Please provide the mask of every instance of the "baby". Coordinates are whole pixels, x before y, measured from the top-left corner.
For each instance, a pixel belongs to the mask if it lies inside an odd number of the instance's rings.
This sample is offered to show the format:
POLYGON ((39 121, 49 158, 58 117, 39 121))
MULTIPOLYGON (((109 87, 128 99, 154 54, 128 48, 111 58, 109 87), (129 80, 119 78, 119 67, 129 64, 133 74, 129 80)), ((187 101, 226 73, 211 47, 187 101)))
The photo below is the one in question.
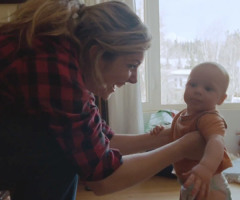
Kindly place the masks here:
POLYGON ((221 172, 225 169, 232 166, 231 161, 227 154, 226 149, 224 146, 224 138, 225 130, 227 127, 226 122, 216 109, 216 105, 221 105, 227 97, 226 92, 229 82, 229 76, 224 67, 217 63, 209 62, 204 62, 194 67, 189 75, 184 94, 184 100, 188 106, 183 110, 178 113, 173 120, 171 128, 165 128, 158 126, 153 129, 150 134, 154 135, 161 134, 168 134, 172 141, 176 140, 188 132, 197 131, 203 136, 206 141, 206 147, 202 159, 199 161, 185 159, 174 163, 174 169, 181 185, 180 200, 193 200, 197 197, 196 190, 200 188, 200 192, 209 197, 205 200, 231 200, 231 194, 227 182, 221 172))

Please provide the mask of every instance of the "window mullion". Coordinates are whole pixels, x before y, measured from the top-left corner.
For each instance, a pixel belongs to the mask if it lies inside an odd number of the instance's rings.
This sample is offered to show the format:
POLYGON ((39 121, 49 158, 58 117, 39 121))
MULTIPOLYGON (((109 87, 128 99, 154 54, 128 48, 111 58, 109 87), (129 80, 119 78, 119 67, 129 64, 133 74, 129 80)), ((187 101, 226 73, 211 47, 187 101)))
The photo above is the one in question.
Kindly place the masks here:
POLYGON ((160 38, 159 17, 159 1, 154 0, 145 0, 144 5, 144 13, 145 21, 152 35, 152 42, 151 47, 147 52, 146 57, 147 85, 148 86, 147 91, 147 103, 145 103, 143 107, 145 111, 145 108, 149 110, 157 110, 156 105, 160 105, 161 98, 161 94, 160 65, 160 38))

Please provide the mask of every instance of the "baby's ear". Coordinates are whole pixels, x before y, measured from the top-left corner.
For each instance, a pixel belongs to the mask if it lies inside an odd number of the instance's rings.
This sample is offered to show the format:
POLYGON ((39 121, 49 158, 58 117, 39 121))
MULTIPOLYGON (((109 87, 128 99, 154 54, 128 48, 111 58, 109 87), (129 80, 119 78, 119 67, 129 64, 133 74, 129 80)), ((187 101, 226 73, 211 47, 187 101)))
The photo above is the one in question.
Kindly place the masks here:
POLYGON ((217 105, 221 105, 227 97, 227 94, 225 94, 218 100, 217 105))

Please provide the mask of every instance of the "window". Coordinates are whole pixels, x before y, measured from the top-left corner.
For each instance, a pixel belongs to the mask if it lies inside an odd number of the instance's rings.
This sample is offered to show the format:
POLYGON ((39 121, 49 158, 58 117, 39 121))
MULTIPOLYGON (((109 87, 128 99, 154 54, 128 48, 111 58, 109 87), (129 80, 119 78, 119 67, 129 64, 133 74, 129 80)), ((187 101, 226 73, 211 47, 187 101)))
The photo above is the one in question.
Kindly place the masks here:
POLYGON ((239 23, 240 16, 238 0, 224 1, 226 0, 177 0, 135 0, 137 12, 149 28, 153 38, 152 45, 147 53, 144 64, 140 69, 140 79, 143 107, 144 111, 158 110, 162 108, 172 108, 176 109, 184 107, 183 94, 188 75, 192 67, 201 62, 208 61, 220 62, 228 70, 230 77, 230 84, 227 92, 228 96, 221 108, 235 108, 240 106, 240 21, 239 23))

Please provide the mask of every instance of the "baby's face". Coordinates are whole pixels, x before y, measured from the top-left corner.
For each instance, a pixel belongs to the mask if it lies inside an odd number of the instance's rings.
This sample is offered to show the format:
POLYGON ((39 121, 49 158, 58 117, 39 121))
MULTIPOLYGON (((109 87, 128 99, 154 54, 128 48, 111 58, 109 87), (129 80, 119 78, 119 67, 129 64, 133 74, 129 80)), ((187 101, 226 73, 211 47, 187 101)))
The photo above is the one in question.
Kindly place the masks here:
POLYGON ((207 66, 206 67, 202 66, 200 67, 194 68, 189 76, 184 95, 184 99, 188 107, 189 112, 192 113, 210 110, 215 109, 216 105, 220 105, 222 103, 226 96, 224 88, 226 87, 224 82, 224 76, 221 72, 220 70, 215 67, 207 66))

